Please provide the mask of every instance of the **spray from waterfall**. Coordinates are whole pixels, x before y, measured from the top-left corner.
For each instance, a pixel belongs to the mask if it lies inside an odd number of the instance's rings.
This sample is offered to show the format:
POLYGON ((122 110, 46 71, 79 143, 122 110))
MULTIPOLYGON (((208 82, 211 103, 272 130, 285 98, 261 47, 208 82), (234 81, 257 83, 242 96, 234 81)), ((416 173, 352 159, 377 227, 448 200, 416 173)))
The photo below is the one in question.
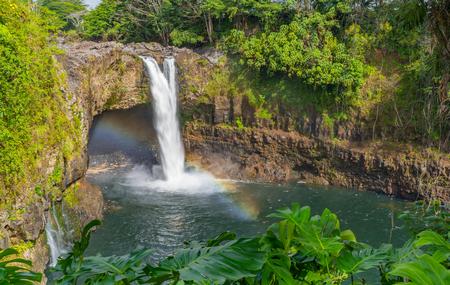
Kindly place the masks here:
POLYGON ((163 65, 163 72, 159 67, 158 63, 151 57, 144 57, 143 59, 150 78, 151 91, 153 100, 152 104, 154 109, 155 119, 154 123, 160 147, 161 164, 164 176, 166 180, 176 180, 180 178, 184 172, 184 148, 182 143, 178 118, 176 71, 175 62, 174 58, 165 58, 163 65))

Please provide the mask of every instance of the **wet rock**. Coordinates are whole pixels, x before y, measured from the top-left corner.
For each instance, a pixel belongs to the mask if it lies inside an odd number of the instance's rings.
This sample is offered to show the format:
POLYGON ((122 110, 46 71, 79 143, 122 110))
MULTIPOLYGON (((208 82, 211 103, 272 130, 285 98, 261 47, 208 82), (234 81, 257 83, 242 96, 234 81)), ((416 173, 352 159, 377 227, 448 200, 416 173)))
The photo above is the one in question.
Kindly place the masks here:
POLYGON ((71 196, 72 202, 66 202, 72 212, 75 212, 78 221, 80 225, 79 228, 83 228, 86 224, 95 219, 101 220, 103 216, 103 212, 104 204, 103 195, 101 189, 97 186, 90 183, 85 180, 87 179, 81 179, 74 187, 73 192, 71 196))
POLYGON ((37 240, 37 239, 42 232, 42 230, 45 226, 45 222, 44 217, 45 206, 41 203, 35 203, 30 205, 26 208, 25 212, 22 217, 20 225, 22 234, 23 234, 23 239, 29 241, 37 240))
MULTIPOLYGON (((32 248, 24 252, 23 257, 32 261, 33 265, 32 269, 37 272, 44 272, 45 269, 49 261, 47 243, 46 238, 44 233, 41 233, 37 239, 36 239, 32 248)), ((44 274, 41 284, 45 284, 48 282, 44 274)))

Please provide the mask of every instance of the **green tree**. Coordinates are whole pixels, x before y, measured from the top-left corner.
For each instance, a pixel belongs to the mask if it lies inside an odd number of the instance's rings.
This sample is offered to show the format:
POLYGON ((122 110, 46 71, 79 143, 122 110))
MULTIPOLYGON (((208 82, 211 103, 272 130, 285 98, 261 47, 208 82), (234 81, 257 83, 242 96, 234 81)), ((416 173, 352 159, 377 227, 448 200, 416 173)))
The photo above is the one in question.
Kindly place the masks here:
POLYGON ((54 13, 62 23, 62 27, 64 30, 77 29, 81 26, 81 19, 82 15, 86 12, 86 7, 82 0, 39 0, 38 3, 41 6, 46 8, 54 13))
POLYGON ((364 79, 365 68, 363 54, 349 52, 349 48, 333 34, 332 30, 338 26, 335 20, 332 16, 315 12, 304 16, 286 25, 281 26, 277 32, 265 32, 248 38, 236 37, 243 42, 231 43, 238 48, 238 52, 246 64, 258 70, 264 70, 270 74, 280 73, 301 79, 305 84, 324 89, 334 102, 346 106, 351 105, 364 79))
POLYGON ((226 3, 223 2, 225 1, 219 0, 203 0, 202 2, 201 0, 200 8, 203 14, 203 16, 208 37, 209 43, 212 44, 214 40, 214 19, 221 19, 226 9, 226 3))
POLYGON ((123 2, 116 0, 103 0, 95 9, 90 11, 85 15, 83 24, 84 34, 86 37, 97 40, 110 40, 112 39, 117 40, 122 38, 121 29, 123 25, 123 21, 119 13, 123 8, 123 2))

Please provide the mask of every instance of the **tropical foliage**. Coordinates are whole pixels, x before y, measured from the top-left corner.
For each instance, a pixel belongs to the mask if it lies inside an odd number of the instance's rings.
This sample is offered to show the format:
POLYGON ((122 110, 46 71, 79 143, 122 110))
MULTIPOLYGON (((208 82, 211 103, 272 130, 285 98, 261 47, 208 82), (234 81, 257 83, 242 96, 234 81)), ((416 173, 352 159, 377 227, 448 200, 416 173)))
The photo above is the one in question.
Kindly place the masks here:
POLYGON ((35 273, 30 270, 31 265, 32 265, 31 261, 15 257, 19 254, 16 250, 9 248, 11 249, 0 250, 0 284, 20 285, 24 285, 35 284, 35 282, 40 282, 42 279, 42 273, 35 273))
POLYGON ((79 29, 81 24, 81 18, 85 11, 86 13, 86 7, 82 0, 39 0, 38 3, 41 8, 46 8, 50 14, 55 15, 57 20, 52 23, 65 30, 75 29, 79 29))
MULTIPOLYGON (((449 220, 446 221, 447 233, 441 234, 427 229, 415 235, 399 249, 387 244, 374 248, 358 241, 351 230, 341 230, 339 220, 336 215, 326 209, 319 215, 312 216, 310 208, 293 204, 291 208, 281 209, 270 216, 279 220, 269 227, 264 235, 251 238, 238 238, 234 233, 226 232, 206 242, 192 242, 172 255, 156 264, 149 261, 151 250, 141 249, 124 256, 83 256, 88 246, 90 235, 93 228, 100 225, 100 221, 93 221, 84 228, 80 241, 75 243, 72 252, 60 258, 57 265, 53 270, 57 275, 56 284, 245 284, 341 284, 346 281, 356 284, 366 284, 362 273, 375 270, 379 270, 379 281, 383 284, 450 284, 450 253, 449 220)), ((5 267, 10 263, 27 262, 20 259, 14 259, 0 264, 0 277, 5 276, 3 280, 13 280, 25 277, 36 281, 39 276, 28 272, 22 274, 22 268, 5 267)), ((12 250, 6 250, 4 256, 10 254, 12 250)))

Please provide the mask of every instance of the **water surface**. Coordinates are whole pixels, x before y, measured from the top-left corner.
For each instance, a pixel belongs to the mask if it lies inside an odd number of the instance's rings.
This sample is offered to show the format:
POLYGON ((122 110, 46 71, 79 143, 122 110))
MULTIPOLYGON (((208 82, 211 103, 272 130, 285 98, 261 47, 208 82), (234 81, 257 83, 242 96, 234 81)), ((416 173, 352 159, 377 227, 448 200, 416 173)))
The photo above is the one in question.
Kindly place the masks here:
POLYGON ((151 124, 152 118, 150 108, 144 105, 131 110, 107 112, 97 118, 93 127, 89 144, 90 164, 88 179, 93 183, 101 187, 110 207, 106 214, 102 225, 93 235, 89 250, 89 254, 116 255, 127 253, 138 247, 146 247, 155 249, 154 259, 158 259, 169 254, 186 241, 207 239, 227 230, 235 232, 241 236, 252 236, 263 232, 274 220, 266 216, 279 208, 287 206, 294 202, 311 206, 314 213, 318 214, 325 208, 329 208, 340 217, 342 229, 351 228, 359 240, 376 246, 390 241, 399 246, 407 238, 406 234, 398 229, 398 221, 393 217, 405 207, 407 203, 378 194, 334 187, 324 187, 293 183, 294 184, 280 185, 213 180, 210 176, 207 183, 197 185, 200 191, 174 191, 154 186, 151 178, 158 160, 158 144, 151 124))

